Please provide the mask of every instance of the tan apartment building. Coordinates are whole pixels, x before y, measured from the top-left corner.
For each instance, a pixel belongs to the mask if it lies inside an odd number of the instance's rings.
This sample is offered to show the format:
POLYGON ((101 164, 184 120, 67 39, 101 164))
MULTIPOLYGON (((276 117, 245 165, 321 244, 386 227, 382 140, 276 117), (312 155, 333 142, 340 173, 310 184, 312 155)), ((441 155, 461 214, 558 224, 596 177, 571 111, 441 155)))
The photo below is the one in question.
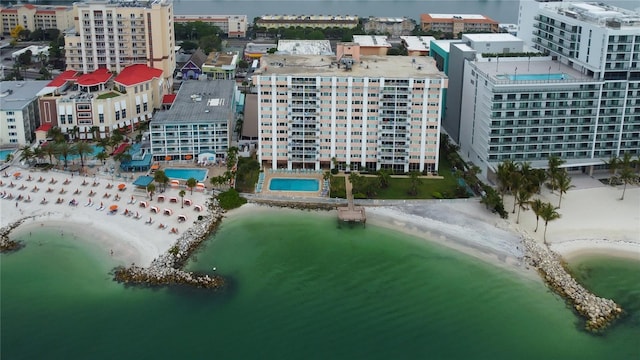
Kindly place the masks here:
POLYGON ((154 109, 160 108, 164 92, 162 70, 151 68, 144 64, 137 64, 126 67, 118 75, 101 68, 86 74, 73 70, 67 70, 50 82, 39 94, 39 106, 41 125, 59 126, 65 134, 75 132, 74 136, 82 139, 107 138, 112 130, 136 125, 150 120, 154 109))
POLYGON ((483 15, 471 14, 463 14, 459 15, 455 14, 421 14, 420 18, 421 24, 421 29, 424 31, 437 31, 445 33, 452 33, 457 38, 459 33, 473 32, 480 33, 495 33, 499 31, 498 22, 495 21, 483 15))
POLYGON ((360 55, 362 56, 373 55, 386 56, 388 51, 392 46, 387 40, 387 36, 383 35, 353 35, 353 42, 358 44, 360 48, 360 55))
POLYGON ((393 17, 370 17, 364 20, 364 30, 366 33, 385 34, 392 36, 410 35, 416 26, 415 20, 404 17, 399 18, 393 17))
POLYGON ((182 23, 201 22, 219 27, 229 38, 242 38, 246 37, 247 27, 248 26, 247 15, 174 15, 174 23, 182 23))
POLYGON ((171 89, 176 65, 175 54, 175 42, 173 20, 173 4, 171 0, 154 0, 144 3, 136 2, 92 1, 74 4, 75 22, 75 30, 65 34, 66 68, 88 73, 103 68, 118 73, 128 66, 135 64, 143 64, 163 71, 163 85, 167 90, 171 89))
POLYGON ((274 28, 304 27, 317 28, 329 28, 333 27, 344 28, 356 28, 359 23, 359 19, 357 16, 353 16, 309 15, 265 15, 256 20, 256 26, 269 29, 274 28))
POLYGON ((62 32, 74 26, 73 8, 69 6, 55 6, 26 4, 16 6, 0 7, 0 28, 4 35, 8 35, 17 25, 21 25, 25 29, 30 31, 51 29, 57 29, 62 32))
POLYGON ((436 39, 430 36, 401 36, 402 45, 407 49, 407 56, 428 56, 429 54, 431 41, 435 41, 436 39))
POLYGON ((340 169, 391 169, 402 172, 414 171, 435 172, 438 168, 438 154, 443 91, 447 88, 447 77, 437 69, 432 58, 369 56, 360 55, 360 45, 353 43, 339 43, 335 56, 284 55, 269 54, 262 57, 261 67, 253 75, 253 83, 257 90, 258 100, 258 157, 263 167, 274 169, 280 168, 293 169, 301 168, 318 170, 333 168, 335 162, 340 169))

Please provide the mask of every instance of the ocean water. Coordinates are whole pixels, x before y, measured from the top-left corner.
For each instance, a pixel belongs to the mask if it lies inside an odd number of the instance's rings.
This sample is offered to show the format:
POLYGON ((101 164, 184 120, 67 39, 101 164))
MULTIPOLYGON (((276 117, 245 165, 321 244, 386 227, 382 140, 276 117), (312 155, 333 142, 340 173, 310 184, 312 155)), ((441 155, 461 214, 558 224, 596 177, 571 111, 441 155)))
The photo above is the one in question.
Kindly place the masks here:
POLYGON ((620 302, 630 312, 606 333, 597 337, 582 331, 582 323, 559 297, 549 291, 540 281, 483 262, 431 243, 372 226, 338 228, 336 219, 328 213, 278 212, 225 219, 220 229, 187 266, 190 270, 218 272, 232 279, 229 288, 218 293, 182 288, 161 289, 127 288, 112 281, 109 272, 115 262, 104 250, 55 230, 22 235, 28 246, 17 253, 0 256, 1 359, 210 359, 415 359, 420 358, 443 359, 631 359, 640 357, 637 341, 640 337, 639 263, 599 258, 574 264, 577 275, 583 276, 587 285, 620 302))

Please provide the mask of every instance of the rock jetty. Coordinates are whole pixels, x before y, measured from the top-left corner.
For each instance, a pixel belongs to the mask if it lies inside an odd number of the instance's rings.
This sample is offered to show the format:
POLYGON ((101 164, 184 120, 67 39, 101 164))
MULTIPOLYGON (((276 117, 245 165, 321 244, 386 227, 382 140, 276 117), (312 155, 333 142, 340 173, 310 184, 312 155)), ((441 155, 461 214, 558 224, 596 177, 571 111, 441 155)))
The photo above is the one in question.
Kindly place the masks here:
POLYGON ((25 221, 32 217, 24 217, 4 227, 0 228, 0 253, 5 253, 20 250, 24 245, 22 242, 11 240, 8 235, 16 228, 22 224, 25 221))
POLYGON ((266 199, 255 198, 247 200, 252 203, 274 207, 289 208, 297 210, 323 210, 327 211, 336 210, 336 204, 307 202, 302 201, 298 202, 294 201, 266 199))
POLYGON ((550 250, 548 247, 540 245, 528 236, 524 236, 523 241, 525 248, 525 258, 528 264, 536 268, 547 285, 566 299, 571 306, 582 316, 586 319, 586 329, 593 332, 597 332, 604 329, 623 312, 622 308, 612 300, 599 297, 593 294, 578 283, 568 272, 564 267, 562 258, 556 253, 550 250))
POLYGON ((215 275, 202 274, 187 272, 181 269, 192 254, 207 237, 216 229, 223 216, 223 211, 215 202, 208 204, 209 213, 200 217, 195 221, 193 226, 183 233, 169 250, 152 261, 151 266, 144 268, 133 265, 129 267, 119 267, 115 269, 114 279, 119 282, 127 284, 140 284, 153 286, 174 285, 186 285, 200 288, 217 289, 223 287, 225 283, 222 277, 215 275))

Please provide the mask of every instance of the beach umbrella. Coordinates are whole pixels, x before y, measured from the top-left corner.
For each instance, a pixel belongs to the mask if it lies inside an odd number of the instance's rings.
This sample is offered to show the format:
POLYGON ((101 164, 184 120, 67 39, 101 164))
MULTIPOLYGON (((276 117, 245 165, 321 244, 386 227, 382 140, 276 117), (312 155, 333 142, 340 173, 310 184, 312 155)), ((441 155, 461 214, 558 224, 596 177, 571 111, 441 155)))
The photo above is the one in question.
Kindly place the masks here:
POLYGON ((17 178, 21 176, 21 173, 19 172, 17 172, 12 175, 17 178))
POLYGON ((109 209, 112 211, 116 211, 118 209, 118 205, 111 205, 109 209))
POLYGON ((122 183, 118 185, 118 189, 120 190, 124 190, 126 188, 126 184, 122 183))
POLYGON ((166 156, 165 159, 166 161, 170 161, 172 159, 171 156, 166 156))

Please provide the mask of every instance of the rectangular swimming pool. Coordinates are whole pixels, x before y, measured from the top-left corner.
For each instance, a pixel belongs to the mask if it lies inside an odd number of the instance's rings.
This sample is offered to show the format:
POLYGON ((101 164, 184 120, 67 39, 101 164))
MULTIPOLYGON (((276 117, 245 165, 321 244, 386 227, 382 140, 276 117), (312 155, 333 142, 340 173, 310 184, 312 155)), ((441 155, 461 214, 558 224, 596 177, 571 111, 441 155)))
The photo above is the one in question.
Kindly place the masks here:
POLYGON ((0 162, 2 162, 6 161, 6 158, 8 154, 12 154, 15 150, 16 149, 11 149, 7 150, 0 150, 0 162))
POLYGON ((314 192, 319 190, 319 181, 316 179, 309 179, 287 178, 272 178, 269 184, 269 191, 297 191, 314 192))
POLYGON ((549 74, 537 74, 503 75, 497 75, 496 78, 504 80, 504 79, 508 79, 512 81, 534 81, 557 80, 563 80, 572 78, 568 75, 563 73, 551 73, 549 74))
POLYGON ((208 173, 208 169, 184 168, 167 168, 163 170, 167 176, 171 179, 187 180, 190 178, 195 178, 197 181, 202 182, 206 179, 208 173))

